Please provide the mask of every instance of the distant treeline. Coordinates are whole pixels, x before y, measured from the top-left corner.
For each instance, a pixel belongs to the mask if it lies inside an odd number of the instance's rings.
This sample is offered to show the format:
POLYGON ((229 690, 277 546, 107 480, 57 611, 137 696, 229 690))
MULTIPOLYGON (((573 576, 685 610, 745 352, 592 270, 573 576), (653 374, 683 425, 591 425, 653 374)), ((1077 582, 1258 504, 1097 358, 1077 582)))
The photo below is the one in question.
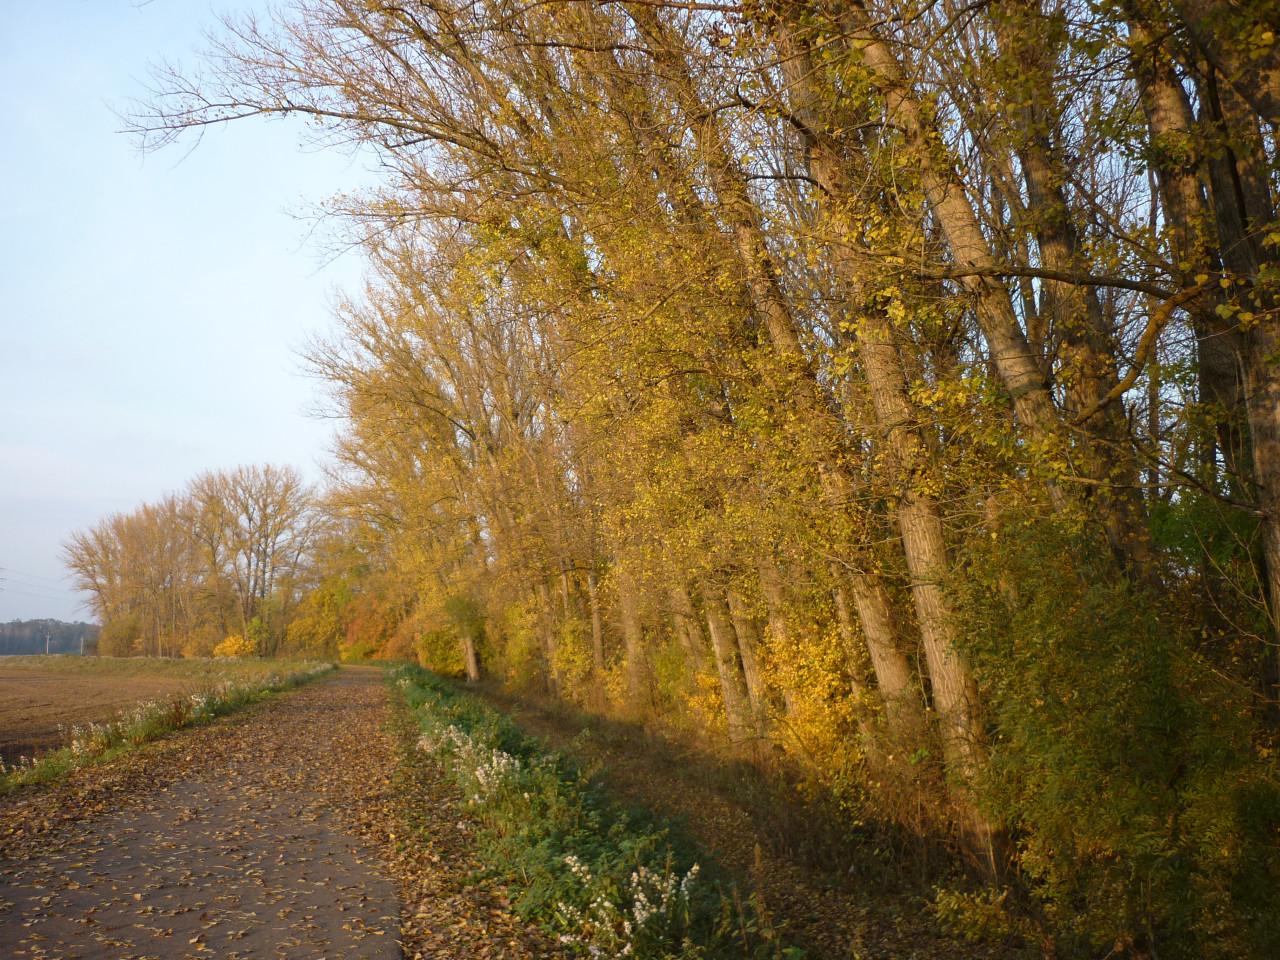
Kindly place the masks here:
POLYGON ((96 644, 99 628, 95 625, 83 622, 69 623, 53 619, 17 620, 0 625, 0 655, 22 655, 50 653, 59 654, 80 654, 82 639, 85 653, 96 653, 96 644))
POLYGON ((76 587, 88 596, 87 606, 102 624, 101 644, 104 655, 208 656, 226 638, 238 635, 262 655, 275 655, 284 643, 298 605, 314 586, 312 553, 325 521, 315 508, 313 492, 294 469, 266 466, 209 472, 194 479, 184 491, 141 506, 132 512, 109 515, 90 528, 73 533, 64 545, 64 556, 76 587))

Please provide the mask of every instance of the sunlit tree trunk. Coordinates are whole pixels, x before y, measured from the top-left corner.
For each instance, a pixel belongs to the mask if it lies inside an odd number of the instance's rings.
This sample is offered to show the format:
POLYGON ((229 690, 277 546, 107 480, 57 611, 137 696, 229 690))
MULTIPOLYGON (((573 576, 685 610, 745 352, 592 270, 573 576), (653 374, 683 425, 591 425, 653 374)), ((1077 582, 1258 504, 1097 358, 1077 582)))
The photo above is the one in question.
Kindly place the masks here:
POLYGON ((723 698, 726 720, 731 742, 739 747, 754 736, 746 685, 728 606, 723 593, 705 585, 702 590, 703 607, 705 611, 723 698))
POLYGON ((470 683, 478 683, 481 677, 475 639, 474 627, 469 624, 463 627, 461 642, 463 650, 464 662, 467 680, 470 683))
MULTIPOLYGON (((1095 483, 1095 501, 1112 550, 1135 578, 1158 592, 1161 582, 1139 485, 1141 477, 1122 404, 1104 402, 1120 380, 1118 359, 1112 346, 1114 321, 1106 315, 1096 287, 1046 279, 1042 283, 1040 312, 1053 317, 1053 327, 1061 339, 1059 380, 1066 384, 1066 413, 1073 417, 1093 408, 1098 411, 1082 423, 1084 471, 1095 483)), ((1059 50, 1044 37, 1042 5, 1036 0, 1029 0, 1006 19, 997 34, 1016 68, 1014 87, 1021 104, 1017 153, 1027 193, 1028 225, 1034 235, 1042 266, 1071 276, 1089 273, 1075 217, 1062 186, 1070 177, 1051 141, 1062 119, 1053 84, 1053 65, 1059 50)))
MULTIPOLYGON (((863 2, 852 2, 844 8, 848 39, 873 73, 884 97, 886 117, 906 134, 926 198, 957 263, 974 268, 974 274, 959 280, 975 298, 979 307, 977 315, 994 364, 1011 399, 1017 415, 1039 447, 1041 456, 1054 455, 1060 438, 1059 421, 1051 392, 1002 282, 980 272, 999 269, 999 264, 963 187, 952 169, 933 154, 933 134, 921 105, 894 52, 877 34, 863 2)), ((1062 492, 1053 486, 1050 491, 1056 502, 1062 503, 1062 492)))
POLYGON ((598 578, 595 570, 589 569, 587 575, 588 597, 591 621, 592 641, 593 685, 597 707, 602 708, 605 702, 604 680, 606 668, 603 639, 603 618, 599 595, 598 578))
MULTIPOLYGON (((985 757, 985 737, 977 686, 956 644, 954 612, 944 592, 948 563, 940 510, 935 499, 918 487, 928 479, 928 453, 921 431, 919 413, 912 408, 893 328, 885 314, 875 307, 863 308, 856 301, 850 304, 855 336, 872 400, 879 434, 890 448, 892 470, 902 478, 896 485, 900 492, 893 508, 911 578, 911 588, 928 667, 934 706, 939 718, 948 768, 956 781, 955 792, 970 849, 981 855, 992 874, 1002 869, 995 848, 1002 844, 999 827, 986 821, 977 810, 971 785, 985 757)), ((816 101, 807 87, 813 67, 802 51, 787 43, 786 73, 808 129, 820 129, 816 101)), ((842 179, 837 172, 835 158, 827 155, 821 143, 811 143, 811 162, 817 177, 838 200, 842 179)), ((842 249, 835 258, 847 291, 854 295, 862 286, 856 267, 842 249)))
MULTIPOLYGON (((693 125, 706 162, 710 168, 729 228, 732 232, 754 307, 763 321, 772 349, 796 368, 791 400, 804 415, 822 422, 833 414, 819 387, 803 350, 793 316, 781 286, 763 233, 756 219, 758 214, 739 172, 732 165, 710 121, 693 125)), ((654 38, 655 56, 664 66, 671 81, 678 83, 686 107, 708 115, 689 76, 687 64, 679 57, 652 9, 633 5, 627 11, 640 28, 654 38)), ((892 622, 892 608, 879 606, 888 601, 888 592, 874 585, 876 564, 857 544, 847 544, 851 563, 859 568, 868 588, 860 594, 857 604, 860 617, 867 613, 878 623, 892 622)), ((834 460, 817 465, 834 509, 846 509, 839 505, 844 495, 855 486, 844 465, 834 460)), ((866 631, 869 644, 876 628, 866 631)))

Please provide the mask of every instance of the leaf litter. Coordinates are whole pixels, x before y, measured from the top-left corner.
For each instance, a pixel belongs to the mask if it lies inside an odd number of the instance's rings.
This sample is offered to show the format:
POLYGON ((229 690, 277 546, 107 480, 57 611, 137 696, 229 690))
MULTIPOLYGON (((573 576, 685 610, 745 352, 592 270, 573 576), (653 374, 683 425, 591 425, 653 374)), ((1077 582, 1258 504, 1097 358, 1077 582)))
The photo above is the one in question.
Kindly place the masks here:
POLYGON ((408 718, 392 712, 380 669, 347 667, 335 677, 253 706, 205 727, 170 736, 111 762, 70 772, 65 780, 0 800, 0 955, 18 958, 206 958, 293 957, 326 958, 439 957, 524 958, 561 956, 557 948, 511 913, 503 888, 481 881, 468 832, 458 829, 454 792, 431 762, 414 757, 408 718))

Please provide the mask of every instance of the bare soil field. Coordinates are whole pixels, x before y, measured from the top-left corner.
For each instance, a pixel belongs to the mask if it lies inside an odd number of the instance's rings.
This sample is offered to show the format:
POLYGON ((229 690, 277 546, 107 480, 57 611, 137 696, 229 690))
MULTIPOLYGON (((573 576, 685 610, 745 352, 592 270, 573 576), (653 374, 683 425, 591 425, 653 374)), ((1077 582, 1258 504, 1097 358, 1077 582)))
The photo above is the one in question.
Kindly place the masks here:
POLYGON ((197 692, 229 679, 244 679, 280 668, 278 664, 267 665, 252 661, 237 664, 226 661, 192 660, 173 661, 67 657, 0 657, 0 760, 7 764, 67 745, 71 726, 103 721, 141 702, 197 692))

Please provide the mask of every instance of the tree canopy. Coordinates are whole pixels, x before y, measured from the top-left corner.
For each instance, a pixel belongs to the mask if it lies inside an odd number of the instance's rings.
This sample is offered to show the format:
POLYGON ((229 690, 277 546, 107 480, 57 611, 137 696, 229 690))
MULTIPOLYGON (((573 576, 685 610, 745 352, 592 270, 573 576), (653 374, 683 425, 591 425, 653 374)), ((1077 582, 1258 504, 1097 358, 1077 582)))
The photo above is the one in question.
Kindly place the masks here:
POLYGON ((873 818, 954 843, 992 878, 1018 876, 1063 952, 1121 942, 1159 956, 1263 956, 1277 949, 1280 501, 1280 322, 1276 309, 1280 16, 1273 0, 724 3, 299 0, 264 20, 227 20, 199 68, 162 70, 132 123, 147 144, 238 117, 301 115, 322 142, 374 151, 384 174, 379 189, 332 204, 369 259, 368 288, 341 303, 339 329, 309 354, 343 420, 332 499, 365 546, 361 561, 308 600, 316 618, 351 605, 359 582, 377 631, 441 669, 504 682, 671 730, 707 733, 724 749, 794 766, 833 797, 832 817, 873 818))

